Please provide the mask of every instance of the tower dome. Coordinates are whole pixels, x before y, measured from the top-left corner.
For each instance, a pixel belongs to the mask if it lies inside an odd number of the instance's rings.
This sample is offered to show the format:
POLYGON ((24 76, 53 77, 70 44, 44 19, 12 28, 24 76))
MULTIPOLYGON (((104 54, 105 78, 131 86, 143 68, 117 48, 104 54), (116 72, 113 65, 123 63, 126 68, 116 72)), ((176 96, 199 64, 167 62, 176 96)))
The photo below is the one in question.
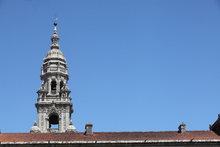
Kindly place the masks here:
POLYGON ((54 32, 51 38, 51 48, 47 53, 43 61, 44 62, 42 68, 41 77, 42 77, 47 74, 51 75, 52 74, 61 74, 65 76, 68 81, 68 71, 67 67, 66 60, 62 52, 59 48, 59 43, 58 45, 59 38, 57 32, 57 28, 56 30, 57 23, 54 23, 54 32))
POLYGON ((40 129, 37 124, 35 120, 33 127, 30 129, 30 133, 40 133, 40 129))
POLYGON ((70 123, 68 127, 67 128, 66 132, 76 132, 76 128, 73 124, 71 120, 70 119, 70 123))
POLYGON ((66 60, 62 52, 60 51, 62 50, 56 49, 52 49, 50 50, 49 50, 44 59, 45 60, 56 59, 60 59, 64 61, 66 61, 66 60))

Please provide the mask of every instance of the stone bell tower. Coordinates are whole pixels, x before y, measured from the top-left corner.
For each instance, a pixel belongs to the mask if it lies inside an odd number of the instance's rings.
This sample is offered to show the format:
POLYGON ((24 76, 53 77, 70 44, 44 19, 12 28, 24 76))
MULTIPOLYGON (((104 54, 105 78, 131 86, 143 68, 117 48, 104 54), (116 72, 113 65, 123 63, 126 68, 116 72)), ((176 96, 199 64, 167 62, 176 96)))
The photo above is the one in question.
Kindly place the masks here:
POLYGON ((60 49, 58 42, 59 42, 59 37, 57 33, 57 23, 54 23, 54 32, 51 38, 51 44, 50 49, 43 60, 43 64, 41 70, 41 79, 42 83, 40 89, 37 91, 38 95, 37 103, 35 105, 37 109, 38 117, 38 123, 35 122, 33 127, 31 128, 30 132, 43 132, 41 133, 48 132, 75 132, 76 130, 72 123, 71 119, 71 115, 73 112, 73 108, 71 101, 71 97, 69 96, 70 92, 71 92, 67 86, 67 83, 69 79, 67 65, 66 60, 63 54, 60 49))

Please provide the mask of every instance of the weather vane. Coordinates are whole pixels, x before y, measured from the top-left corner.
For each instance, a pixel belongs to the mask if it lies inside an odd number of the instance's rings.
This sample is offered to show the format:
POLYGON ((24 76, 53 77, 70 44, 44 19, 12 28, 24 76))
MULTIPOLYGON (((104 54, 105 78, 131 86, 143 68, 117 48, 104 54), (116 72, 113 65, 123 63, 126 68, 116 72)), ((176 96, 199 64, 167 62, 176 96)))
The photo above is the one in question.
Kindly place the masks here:
POLYGON ((56 14, 54 16, 54 25, 57 25, 58 18, 56 14))

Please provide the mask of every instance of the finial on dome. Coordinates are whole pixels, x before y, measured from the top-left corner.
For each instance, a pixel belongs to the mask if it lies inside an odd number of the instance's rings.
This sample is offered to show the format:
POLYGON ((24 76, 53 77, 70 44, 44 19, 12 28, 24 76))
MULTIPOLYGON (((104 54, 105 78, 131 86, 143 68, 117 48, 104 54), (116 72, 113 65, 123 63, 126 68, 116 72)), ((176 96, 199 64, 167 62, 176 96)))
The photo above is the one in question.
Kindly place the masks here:
POLYGON ((54 22, 54 34, 58 33, 57 32, 57 28, 56 30, 57 23, 54 22))
POLYGON ((35 121, 33 126, 37 126, 37 122, 35 121))
POLYGON ((73 125, 72 120, 70 120, 70 124, 68 125, 73 125))
POLYGON ((58 18, 56 16, 54 19, 54 32, 55 34, 57 30, 56 27, 58 23, 57 22, 58 18))
POLYGON ((59 19, 57 18, 55 18, 54 21, 54 32, 51 38, 52 44, 51 45, 51 49, 59 49, 59 43, 58 45, 59 37, 57 33, 57 22, 55 22, 59 19))

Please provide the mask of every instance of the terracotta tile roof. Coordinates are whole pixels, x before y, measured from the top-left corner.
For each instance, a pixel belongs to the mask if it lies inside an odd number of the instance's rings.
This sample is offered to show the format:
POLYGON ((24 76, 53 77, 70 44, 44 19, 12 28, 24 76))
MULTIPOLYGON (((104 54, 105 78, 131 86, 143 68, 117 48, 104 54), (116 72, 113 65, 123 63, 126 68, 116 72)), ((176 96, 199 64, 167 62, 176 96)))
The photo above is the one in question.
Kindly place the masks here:
POLYGON ((166 140, 219 140, 220 142, 220 136, 215 133, 212 131, 187 131, 184 133, 180 133, 173 131, 168 131, 164 132, 96 132, 92 135, 84 135, 84 133, 4 133, 0 134, 0 142, 22 142, 53 141, 130 141, 134 140, 139 141, 150 141, 155 140, 153 141, 166 140))

